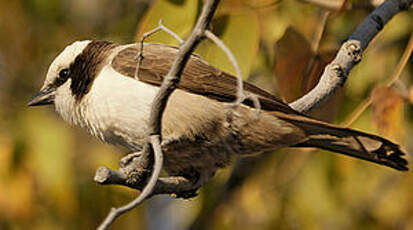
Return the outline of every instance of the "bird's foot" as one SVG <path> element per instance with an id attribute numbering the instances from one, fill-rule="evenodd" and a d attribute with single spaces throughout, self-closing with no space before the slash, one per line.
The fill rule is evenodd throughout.
<path id="1" fill-rule="evenodd" d="M 127 155 L 122 158 L 121 159 L 119 162 L 120 167 L 122 167 L 122 168 L 127 166 L 134 158 L 137 158 L 141 156 L 141 152 L 133 152 Z"/>

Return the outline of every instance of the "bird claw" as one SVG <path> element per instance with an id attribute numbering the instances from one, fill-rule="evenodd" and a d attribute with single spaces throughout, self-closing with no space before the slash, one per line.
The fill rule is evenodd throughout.
<path id="1" fill-rule="evenodd" d="M 141 153 L 139 152 L 135 152 L 131 153 L 122 158 L 121 159 L 119 162 L 119 166 L 123 168 L 127 166 L 133 159 L 141 156 Z"/>

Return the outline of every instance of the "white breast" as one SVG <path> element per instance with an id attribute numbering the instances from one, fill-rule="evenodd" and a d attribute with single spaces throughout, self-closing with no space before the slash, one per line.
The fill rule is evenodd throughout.
<path id="1" fill-rule="evenodd" d="M 151 104 L 158 88 L 124 76 L 115 71 L 109 66 L 105 66 L 99 75 L 95 80 L 89 93 L 83 98 L 79 109 L 85 111 L 78 119 L 83 121 L 81 125 L 88 129 L 91 134 L 98 137 L 104 141 L 112 144 L 124 146 L 132 150 L 138 149 L 144 140 L 146 132 L 146 125 L 148 120 Z"/>

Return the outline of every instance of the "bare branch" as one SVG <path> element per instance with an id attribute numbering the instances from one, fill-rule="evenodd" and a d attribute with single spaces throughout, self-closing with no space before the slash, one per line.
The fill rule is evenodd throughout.
<path id="1" fill-rule="evenodd" d="M 234 103 L 235 106 L 239 106 L 243 101 L 247 99 L 251 99 L 253 102 L 254 108 L 256 108 L 258 113 L 260 112 L 261 106 L 259 100 L 257 96 L 252 94 L 246 95 L 245 94 L 243 88 L 243 75 L 238 63 L 234 55 L 228 47 L 214 34 L 211 31 L 207 30 L 205 32 L 205 36 L 212 41 L 221 49 L 225 52 L 228 58 L 232 64 L 235 70 L 237 77 L 237 95 L 236 99 Z"/>
<path id="2" fill-rule="evenodd" d="M 393 72 L 392 77 L 384 84 L 388 87 L 392 86 L 399 78 L 409 59 L 413 51 L 413 34 L 411 34 L 408 44 L 398 64 Z M 372 102 L 372 98 L 370 95 L 369 97 L 359 104 L 357 108 L 353 111 L 343 123 L 344 126 L 350 126 L 371 104 Z"/>
<path id="3" fill-rule="evenodd" d="M 144 33 L 140 41 L 140 50 L 136 57 L 137 59 L 137 68 L 136 68 L 134 76 L 135 76 L 135 79 L 138 79 L 140 67 L 143 57 L 143 44 L 145 39 L 160 31 L 163 31 L 167 33 L 173 37 L 178 41 L 180 45 L 184 42 L 184 40 L 180 38 L 177 34 L 168 28 L 163 25 L 162 20 L 163 19 L 160 19 L 157 27 L 148 32 Z"/>
<path id="4" fill-rule="evenodd" d="M 309 3 L 317 6 L 326 10 L 333 11 L 349 10 L 354 9 L 361 9 L 372 10 L 383 3 L 386 0 L 367 0 L 360 2 L 347 1 L 343 0 L 341 1 L 337 0 L 331 1 L 333 0 L 299 0 L 300 2 Z"/>
<path id="5" fill-rule="evenodd" d="M 179 82 L 180 77 L 187 62 L 192 53 L 201 40 L 204 38 L 205 32 L 209 26 L 217 7 L 219 3 L 219 0 L 208 0 L 203 7 L 202 12 L 189 38 L 181 45 L 176 58 L 171 68 L 165 77 L 163 83 L 158 92 L 152 104 L 148 129 L 150 135 L 149 142 L 152 146 L 155 160 L 151 176 L 148 183 L 144 188 L 141 194 L 134 200 L 128 204 L 119 208 L 112 208 L 109 214 L 98 228 L 100 230 L 107 229 L 114 221 L 117 217 L 137 206 L 151 194 L 158 180 L 159 174 L 162 168 L 163 158 L 160 142 L 161 144 L 162 116 L 166 107 L 167 101 Z M 98 181 L 112 181 L 119 182 L 120 179 L 124 179 L 122 172 L 114 173 L 106 170 L 108 176 L 115 175 L 117 180 L 106 180 L 104 174 L 99 174 L 94 178 Z M 150 147 L 145 147 L 140 157 L 146 163 L 150 162 L 152 152 Z M 106 172 L 102 167 L 99 172 Z M 162 28 L 161 21 L 159 28 Z M 141 58 L 142 54 L 138 56 Z"/>
<path id="6" fill-rule="evenodd" d="M 370 42 L 393 16 L 403 10 L 407 10 L 412 3 L 412 0 L 387 0 L 369 15 L 343 45 L 342 45 L 335 58 L 325 69 L 323 74 L 320 79 L 319 83 L 307 94 L 290 104 L 293 109 L 304 112 L 308 112 L 316 107 L 326 99 L 338 89 L 343 86 L 349 73 L 354 66 L 361 61 L 361 57 L 362 53 Z"/>
<path id="7" fill-rule="evenodd" d="M 330 15 L 330 11 L 324 10 L 322 8 L 318 24 L 313 35 L 313 38 L 311 42 L 311 48 L 314 54 L 317 54 L 318 52 L 322 37 L 327 26 L 327 22 Z M 307 82 L 309 77 L 310 77 L 310 72 L 312 69 L 316 60 L 317 55 L 313 55 L 309 61 L 306 68 L 304 76 L 303 82 Z M 307 92 L 306 84 L 302 84 L 302 88 L 303 92 Z"/>
<path id="8" fill-rule="evenodd" d="M 243 89 L 243 78 L 241 70 L 237 61 L 235 57 L 228 47 L 217 37 L 211 32 L 211 31 L 207 30 L 205 32 L 205 36 L 212 41 L 220 48 L 225 52 L 228 58 L 234 67 L 237 77 L 237 100 L 234 104 L 239 104 L 243 102 L 245 98 L 245 97 Z"/>
<path id="9" fill-rule="evenodd" d="M 315 29 L 311 43 L 311 48 L 314 53 L 316 53 L 318 52 L 321 41 L 322 38 L 327 26 L 327 22 L 329 17 L 331 14 L 329 11 L 321 10 L 321 13 L 319 17 L 319 21 Z"/>
<path id="10" fill-rule="evenodd" d="M 154 187 L 152 192 L 149 197 L 160 194 L 174 194 L 178 197 L 187 198 L 189 197 L 188 191 L 194 190 L 195 193 L 195 189 L 193 182 L 183 177 L 179 176 L 172 176 L 170 177 L 160 177 L 157 181 Z M 100 167 L 97 171 L 95 177 L 96 182 L 102 185 L 119 185 L 126 186 L 133 189 L 141 190 L 145 186 L 144 181 L 129 180 L 127 175 L 119 171 L 114 171 L 106 167 Z"/>

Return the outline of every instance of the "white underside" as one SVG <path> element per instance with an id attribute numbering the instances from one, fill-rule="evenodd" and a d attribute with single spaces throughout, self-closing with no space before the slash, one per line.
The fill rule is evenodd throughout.
<path id="1" fill-rule="evenodd" d="M 66 90 L 58 90 L 56 97 L 56 110 L 67 122 L 85 128 L 93 135 L 106 142 L 116 145 L 121 145 L 133 150 L 139 148 L 139 144 L 145 136 L 145 132 L 151 104 L 158 88 L 124 76 L 115 71 L 109 66 L 105 66 L 99 75 L 94 81 L 90 92 L 84 96 L 80 102 L 76 102 L 72 97 L 64 97 L 65 94 L 71 93 L 69 88 L 70 80 L 67 84 Z"/>

